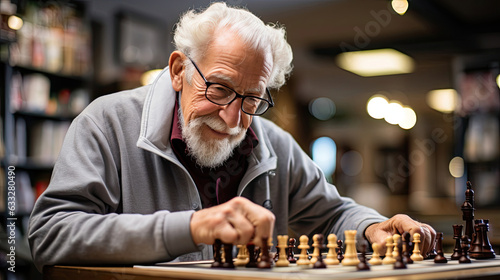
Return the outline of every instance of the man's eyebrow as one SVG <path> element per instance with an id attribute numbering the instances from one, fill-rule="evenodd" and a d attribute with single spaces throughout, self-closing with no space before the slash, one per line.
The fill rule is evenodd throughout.
<path id="1" fill-rule="evenodd" d="M 212 77 L 223 81 L 227 83 L 231 89 L 235 90 L 234 88 L 234 86 L 235 88 L 233 79 L 223 74 L 217 73 L 213 73 L 210 75 L 210 79 Z M 261 92 L 261 88 L 252 88 L 248 89 L 245 89 L 245 93 L 257 93 Z M 209 79 L 208 77 L 207 79 Z"/>

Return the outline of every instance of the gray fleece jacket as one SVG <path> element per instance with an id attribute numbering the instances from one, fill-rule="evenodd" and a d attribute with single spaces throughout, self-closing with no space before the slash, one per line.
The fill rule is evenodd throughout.
<path id="1" fill-rule="evenodd" d="M 46 265 L 62 264 L 85 265 L 125 265 L 151 263 L 175 260 L 195 260 L 212 258 L 211 245 L 194 245 L 190 232 L 190 218 L 193 212 L 201 209 L 201 200 L 193 180 L 174 154 L 169 141 L 176 95 L 173 89 L 167 67 L 151 85 L 98 98 L 74 120 L 67 134 L 59 157 L 55 165 L 49 187 L 38 199 L 30 218 L 29 231 L 29 242 L 35 263 L 40 270 Z M 336 233 L 342 240 L 344 230 L 356 229 L 359 240 L 368 225 L 387 219 L 375 211 L 357 204 L 351 199 L 340 196 L 334 186 L 328 183 L 320 169 L 301 149 L 290 135 L 269 121 L 255 116 L 251 125 L 260 142 L 248 158 L 249 166 L 238 188 L 238 195 L 245 197 L 260 205 L 267 199 L 271 199 L 276 220 L 274 234 L 312 235 L 316 233 Z"/>

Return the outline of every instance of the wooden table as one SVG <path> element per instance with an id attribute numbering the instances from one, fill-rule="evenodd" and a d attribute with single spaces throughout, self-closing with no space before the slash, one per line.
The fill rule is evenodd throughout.
<path id="1" fill-rule="evenodd" d="M 285 279 L 376 279 L 383 280 L 440 279 L 500 279 L 500 257 L 488 260 L 473 260 L 473 264 L 460 264 L 456 261 L 450 261 L 446 264 L 435 264 L 430 260 L 409 265 L 407 269 L 393 269 L 391 265 L 387 266 L 371 266 L 371 271 L 356 271 L 356 267 L 338 266 L 330 266 L 326 269 L 305 269 L 294 266 L 282 268 L 275 267 L 269 270 L 255 269 L 240 267 L 234 269 L 211 269 L 209 262 L 197 262 L 170 264 L 161 264 L 153 266 L 113 267 L 97 267 L 57 266 L 47 267 L 44 271 L 44 279 L 59 280 L 84 280 L 93 279 L 97 280 L 104 279 L 128 280 L 177 279 Z"/>

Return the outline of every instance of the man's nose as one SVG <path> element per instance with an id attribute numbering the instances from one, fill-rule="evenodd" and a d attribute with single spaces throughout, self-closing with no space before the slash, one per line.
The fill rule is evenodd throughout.
<path id="1" fill-rule="evenodd" d="M 241 121 L 241 113 L 242 115 L 241 106 L 242 99 L 240 98 L 236 98 L 233 102 L 227 105 L 223 106 L 223 108 L 219 111 L 219 115 L 227 125 L 231 128 L 233 128 L 239 126 Z"/>

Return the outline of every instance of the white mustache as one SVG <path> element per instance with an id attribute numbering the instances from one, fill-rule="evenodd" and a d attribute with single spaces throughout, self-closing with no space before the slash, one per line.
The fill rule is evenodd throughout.
<path id="1" fill-rule="evenodd" d="M 212 129 L 218 132 L 225 133 L 233 136 L 236 135 L 240 134 L 243 128 L 239 126 L 232 128 L 228 127 L 223 121 L 216 117 L 212 116 L 206 116 L 198 118 L 200 121 L 208 126 Z"/>

